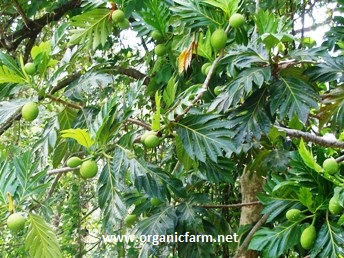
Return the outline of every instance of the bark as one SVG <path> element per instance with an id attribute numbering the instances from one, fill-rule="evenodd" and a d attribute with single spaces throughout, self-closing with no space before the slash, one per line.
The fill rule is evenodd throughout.
<path id="1" fill-rule="evenodd" d="M 261 176 L 259 176 L 254 172 L 244 169 L 243 175 L 241 177 L 240 182 L 241 186 L 242 202 L 243 203 L 257 202 L 257 193 L 262 192 L 263 188 L 264 180 Z M 245 225 L 249 224 L 253 225 L 261 219 L 262 205 L 252 205 L 250 206 L 243 206 L 241 210 L 240 225 Z M 259 257 L 259 253 L 255 251 L 250 250 L 242 253 L 240 257 L 243 258 L 255 258 Z"/>

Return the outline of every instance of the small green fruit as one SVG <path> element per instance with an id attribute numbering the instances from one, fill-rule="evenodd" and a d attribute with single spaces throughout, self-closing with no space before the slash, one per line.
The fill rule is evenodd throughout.
<path id="1" fill-rule="evenodd" d="M 25 119 L 27 121 L 32 121 L 37 118 L 39 111 L 37 104 L 33 102 L 28 102 L 23 106 L 21 111 L 23 119 Z"/>
<path id="2" fill-rule="evenodd" d="M 118 23 L 124 20 L 125 19 L 125 15 L 123 11 L 118 9 L 119 10 L 115 10 L 112 14 L 112 20 L 117 23 Z"/>
<path id="3" fill-rule="evenodd" d="M 98 172 L 98 168 L 97 163 L 93 160 L 87 160 L 83 162 L 80 167 L 80 173 L 83 178 L 93 178 L 97 173 Z"/>
<path id="4" fill-rule="evenodd" d="M 20 213 L 14 213 L 10 215 L 7 220 L 7 225 L 9 229 L 15 232 L 22 230 L 24 228 L 26 220 Z"/>
<path id="5" fill-rule="evenodd" d="M 78 157 L 72 157 L 68 159 L 67 162 L 67 166 L 71 168 L 75 168 L 79 166 L 82 162 L 82 160 Z"/>
<path id="6" fill-rule="evenodd" d="M 343 211 L 343 207 L 341 207 L 339 203 L 333 198 L 335 197 L 332 197 L 329 202 L 329 210 L 331 214 L 336 215 L 340 215 Z"/>
<path id="7" fill-rule="evenodd" d="M 311 249 L 313 247 L 316 237 L 316 230 L 314 226 L 312 225 L 311 225 L 305 229 L 304 230 L 301 235 L 300 242 L 302 247 L 307 250 Z"/>
<path id="8" fill-rule="evenodd" d="M 288 210 L 286 214 L 286 218 L 290 221 L 296 221 L 300 218 L 301 212 L 300 210 L 296 209 L 292 209 Z"/>
<path id="9" fill-rule="evenodd" d="M 125 225 L 128 227 L 132 226 L 135 222 L 137 218 L 138 217 L 134 214 L 130 214 L 132 215 L 127 215 L 124 220 Z"/>
<path id="10" fill-rule="evenodd" d="M 202 74 L 207 75 L 206 71 L 207 69 L 208 67 L 209 69 L 212 64 L 210 63 L 204 63 L 201 68 L 201 70 Z"/>
<path id="11" fill-rule="evenodd" d="M 144 141 L 144 145 L 148 148 L 153 148 L 159 145 L 160 141 L 159 137 L 155 135 L 148 135 Z"/>
<path id="12" fill-rule="evenodd" d="M 156 135 L 156 132 L 154 131 L 146 131 L 145 133 L 141 135 L 140 140 L 143 144 L 145 140 L 149 135 Z"/>
<path id="13" fill-rule="evenodd" d="M 330 175 L 334 174 L 338 171 L 339 167 L 338 164 L 334 158 L 330 158 L 326 159 L 323 163 L 323 166 L 324 172 L 330 174 Z"/>
<path id="14" fill-rule="evenodd" d="M 25 72 L 29 75 L 33 75 L 36 71 L 36 67 L 34 63 L 26 63 L 24 67 Z"/>
<path id="15" fill-rule="evenodd" d="M 167 47 L 163 44 L 159 44 L 155 47 L 154 51 L 157 56 L 162 56 L 166 54 L 167 52 Z"/>
<path id="16" fill-rule="evenodd" d="M 129 28 L 130 26 L 129 20 L 127 19 L 125 19 L 121 21 L 117 24 L 120 29 L 124 30 Z"/>
<path id="17" fill-rule="evenodd" d="M 208 66 L 205 70 L 205 75 L 209 75 L 208 74 L 211 68 L 211 66 Z"/>
<path id="18" fill-rule="evenodd" d="M 163 35 L 159 32 L 161 31 L 155 30 L 151 32 L 151 36 L 153 40 L 160 41 L 163 39 Z"/>
<path id="19" fill-rule="evenodd" d="M 236 13 L 232 15 L 229 20 L 229 23 L 231 27 L 236 28 L 241 27 L 245 22 L 245 20 L 244 16 L 238 13 Z"/>
<path id="20" fill-rule="evenodd" d="M 150 204 L 151 202 L 152 206 L 157 206 L 161 204 L 162 202 L 159 198 L 155 197 L 150 199 Z"/>
<path id="21" fill-rule="evenodd" d="M 212 34 L 210 40 L 210 42 L 212 46 L 215 50 L 219 50 L 225 47 L 227 40 L 227 36 L 226 32 L 222 29 L 216 29 Z"/>
<path id="22" fill-rule="evenodd" d="M 216 86 L 214 89 L 214 94 L 217 96 L 221 94 L 222 92 L 222 86 Z"/>

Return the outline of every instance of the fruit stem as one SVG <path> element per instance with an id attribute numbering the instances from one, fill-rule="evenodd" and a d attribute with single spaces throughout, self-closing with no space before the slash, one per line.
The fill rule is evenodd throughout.
<path id="1" fill-rule="evenodd" d="M 102 151 L 102 155 L 107 158 L 109 159 L 113 159 L 114 158 L 106 153 L 107 152 Z"/>

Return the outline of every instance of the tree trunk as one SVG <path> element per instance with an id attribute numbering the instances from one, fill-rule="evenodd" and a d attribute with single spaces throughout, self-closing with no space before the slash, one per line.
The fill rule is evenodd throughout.
<path id="1" fill-rule="evenodd" d="M 249 171 L 245 168 L 241 177 L 240 181 L 241 185 L 242 203 L 247 203 L 257 201 L 257 193 L 262 192 L 263 188 L 264 180 L 261 176 L 259 176 L 254 172 Z M 243 206 L 241 210 L 240 225 L 245 225 L 250 224 L 254 225 L 261 217 L 262 205 L 251 205 L 249 206 Z M 258 252 L 250 250 L 243 253 L 240 257 L 243 258 L 257 258 L 259 254 Z"/>

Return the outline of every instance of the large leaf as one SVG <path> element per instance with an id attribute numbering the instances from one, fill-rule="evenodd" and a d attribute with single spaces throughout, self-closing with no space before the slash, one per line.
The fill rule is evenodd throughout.
<path id="1" fill-rule="evenodd" d="M 107 233 L 111 233 L 115 230 L 114 226 L 119 224 L 118 222 L 124 218 L 127 212 L 126 206 L 122 199 L 122 198 L 117 187 L 118 178 L 116 176 L 121 172 L 117 170 L 121 168 L 121 164 L 124 162 L 125 154 L 124 152 L 116 152 L 114 156 L 113 165 L 107 161 L 101 172 L 98 182 L 98 200 L 99 206 L 102 212 L 102 221 Z"/>
<path id="2" fill-rule="evenodd" d="M 147 218 L 139 222 L 135 229 L 134 228 L 134 233 L 137 235 L 162 235 L 173 234 L 175 228 L 177 224 L 177 216 L 175 211 L 173 207 L 171 206 L 167 206 L 158 212 Z"/>
<path id="3" fill-rule="evenodd" d="M 42 182 L 46 174 L 46 170 L 39 171 L 38 166 L 38 162 L 34 162 L 34 157 L 31 151 L 28 151 L 23 154 L 14 158 L 13 161 L 15 169 L 16 174 L 16 178 L 19 184 L 16 194 L 19 200 L 18 204 L 24 201 L 26 201 L 29 196 L 33 195 L 38 194 L 46 190 L 49 185 Z"/>
<path id="4" fill-rule="evenodd" d="M 297 78 L 291 77 L 282 77 L 277 81 L 271 85 L 271 98 L 270 107 L 272 113 L 278 113 L 281 119 L 287 118 L 292 119 L 294 115 L 298 116 L 299 120 L 305 123 L 309 115 L 309 111 L 313 108 L 318 109 L 318 98 L 313 88 L 308 84 L 301 80 Z"/>
<path id="5" fill-rule="evenodd" d="M 18 63 L 10 56 L 9 55 L 2 52 L 0 52 L 0 59 L 1 63 L 5 65 L 8 69 L 12 70 L 15 74 L 19 75 L 23 75 L 23 73 L 19 67 L 18 68 Z"/>
<path id="6" fill-rule="evenodd" d="M 134 23 L 135 29 L 139 30 L 139 36 L 145 35 L 149 32 L 148 28 L 158 30 L 164 36 L 167 31 L 169 20 L 171 16 L 169 6 L 165 1 L 153 0 L 144 1 L 144 6 L 143 10 L 139 12 L 139 16 L 135 15 L 138 20 L 142 19 L 145 24 L 144 27 L 141 22 Z"/>
<path id="7" fill-rule="evenodd" d="M 176 0 L 173 2 L 177 5 L 171 8 L 176 14 L 180 16 L 183 21 L 191 28 L 210 25 L 212 24 L 219 25 L 223 25 L 226 21 L 226 17 L 221 12 L 217 12 L 215 8 L 208 5 L 197 0 Z"/>
<path id="8" fill-rule="evenodd" d="M 256 232 L 249 245 L 248 249 L 262 251 L 262 258 L 274 258 L 279 257 L 286 251 L 294 246 L 299 243 L 299 240 L 301 233 L 302 226 L 298 223 L 289 223 L 285 225 L 278 226 L 272 229 L 264 227 Z"/>
<path id="9" fill-rule="evenodd" d="M 267 134 L 270 130 L 271 122 L 266 109 L 266 89 L 263 88 L 253 93 L 245 102 L 242 106 L 235 110 L 231 112 L 228 118 L 230 120 L 229 125 L 235 135 L 235 141 L 238 148 L 250 148 L 250 147 L 254 140 L 259 140 L 263 134 Z"/>
<path id="10" fill-rule="evenodd" d="M 51 258 L 53 257 L 56 258 L 63 257 L 62 253 L 59 246 L 57 238 L 52 228 L 47 224 L 43 218 L 35 214 L 29 213 L 29 224 L 28 231 L 26 239 L 25 246 L 31 258 Z"/>
<path id="11" fill-rule="evenodd" d="M 113 77 L 107 74 L 102 74 L 90 72 L 83 75 L 77 80 L 76 80 L 71 83 L 66 87 L 65 92 L 66 97 L 67 97 L 74 101 L 86 101 L 87 97 L 87 95 L 91 95 L 92 93 L 97 92 L 99 88 L 105 88 L 108 84 L 113 83 Z"/>
<path id="12" fill-rule="evenodd" d="M 0 83 L 15 83 L 24 84 L 25 82 L 24 78 L 22 77 L 16 72 L 10 69 L 6 66 L 2 65 L 4 66 L 0 66 Z"/>
<path id="13" fill-rule="evenodd" d="M 7 120 L 12 116 L 20 113 L 20 110 L 23 105 L 29 101 L 26 99 L 12 99 L 14 100 L 0 102 L 0 124 L 4 123 Z"/>
<path id="14" fill-rule="evenodd" d="M 86 43 L 86 47 L 89 48 L 96 49 L 100 44 L 103 46 L 105 45 L 107 38 L 112 31 L 113 24 L 109 17 L 110 13 L 110 9 L 94 9 L 90 11 L 74 17 L 72 18 L 73 22 L 70 25 L 78 28 L 69 30 L 72 34 L 70 41 L 71 44 Z"/>
<path id="15" fill-rule="evenodd" d="M 344 55 L 336 57 L 331 56 L 327 56 L 324 61 L 317 64 L 308 68 L 305 74 L 309 76 L 310 76 L 311 80 L 314 81 L 327 82 L 334 81 L 338 81 L 342 83 L 344 82 Z"/>
<path id="16" fill-rule="evenodd" d="M 75 128 L 77 129 L 68 129 L 61 131 L 61 137 L 64 138 L 70 138 L 75 140 L 81 145 L 87 148 L 89 148 L 94 144 L 94 140 L 91 137 L 87 129 Z"/>
<path id="17" fill-rule="evenodd" d="M 260 88 L 264 83 L 266 81 L 270 79 L 271 73 L 269 67 L 253 67 L 244 70 L 239 74 L 237 78 L 236 78 L 226 86 L 226 91 L 218 96 L 212 103 L 209 108 L 209 112 L 216 108 L 219 112 L 227 112 L 229 108 L 234 106 L 238 104 L 241 100 L 251 93 L 254 85 Z"/>
<path id="18" fill-rule="evenodd" d="M 224 153 L 229 156 L 235 149 L 231 139 L 232 133 L 228 127 L 228 120 L 218 115 L 189 115 L 179 122 L 178 121 L 176 130 L 181 140 L 188 155 L 193 159 L 197 159 L 200 161 L 205 162 L 207 158 L 215 162 L 216 162 L 218 156 L 223 156 Z"/>
<path id="19" fill-rule="evenodd" d="M 9 193 L 13 196 L 15 192 L 18 185 L 16 178 L 16 173 L 15 175 L 14 167 L 7 161 L 4 161 L 0 162 L 0 204 L 6 204 L 7 202 L 7 193 Z"/>
<path id="20" fill-rule="evenodd" d="M 321 107 L 319 111 L 320 123 L 320 127 L 322 127 L 328 123 L 329 122 L 331 122 L 332 127 L 339 127 L 339 129 L 343 129 L 344 127 L 344 86 L 340 86 L 321 96 L 323 105 Z"/>
<path id="21" fill-rule="evenodd" d="M 203 0 L 202 2 L 206 3 L 216 8 L 218 8 L 222 10 L 226 15 L 228 17 L 237 12 L 238 9 L 242 0 Z"/>
<path id="22" fill-rule="evenodd" d="M 222 182 L 234 183 L 234 177 L 233 179 L 234 169 L 234 163 L 230 160 L 226 158 L 218 158 L 218 162 L 214 162 L 210 160 L 208 160 L 204 163 L 200 162 L 199 167 L 200 172 L 205 179 L 210 182 L 217 184 L 224 183 Z"/>
<path id="23" fill-rule="evenodd" d="M 343 254 L 344 232 L 343 226 L 340 226 L 335 223 L 328 220 L 328 217 L 326 221 L 322 226 L 317 234 L 316 241 L 311 253 L 311 257 L 321 257 L 336 258 Z"/>
<path id="24" fill-rule="evenodd" d="M 315 159 L 312 154 L 306 147 L 302 138 L 299 145 L 299 153 L 305 163 L 309 168 L 313 169 L 317 172 L 322 172 L 323 170 L 321 166 L 315 161 Z"/>

